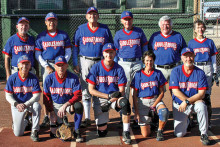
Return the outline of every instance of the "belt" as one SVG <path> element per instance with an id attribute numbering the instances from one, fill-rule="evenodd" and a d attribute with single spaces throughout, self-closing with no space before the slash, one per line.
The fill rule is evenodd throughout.
<path id="1" fill-rule="evenodd" d="M 121 61 L 130 62 L 140 61 L 141 59 L 141 57 L 137 58 L 121 58 L 119 57 L 120 62 Z"/>
<path id="2" fill-rule="evenodd" d="M 55 60 L 45 60 L 50 63 L 55 63 Z"/>
<path id="3" fill-rule="evenodd" d="M 143 97 L 141 98 L 146 99 L 152 99 L 158 97 L 157 95 L 155 96 Z"/>
<path id="4" fill-rule="evenodd" d="M 193 64 L 198 65 L 207 65 L 211 62 L 196 62 Z"/>
<path id="5" fill-rule="evenodd" d="M 94 61 L 97 61 L 101 60 L 101 57 L 88 57 L 80 55 L 79 56 L 79 57 L 83 57 L 82 58 Z"/>
<path id="6" fill-rule="evenodd" d="M 165 65 L 156 65 L 156 67 L 167 69 L 170 69 L 176 66 L 177 66 L 176 62 L 175 64 Z"/>

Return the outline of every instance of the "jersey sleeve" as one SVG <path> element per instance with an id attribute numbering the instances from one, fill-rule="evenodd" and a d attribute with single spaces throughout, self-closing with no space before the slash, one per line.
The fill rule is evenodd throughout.
<path id="1" fill-rule="evenodd" d="M 159 88 L 160 87 L 162 87 L 167 84 L 167 81 L 161 71 L 159 71 L 158 76 L 159 81 L 158 79 Z"/>
<path id="2" fill-rule="evenodd" d="M 200 74 L 198 82 L 198 90 L 207 90 L 208 88 L 208 84 L 206 76 L 204 72 L 205 71 L 200 70 Z"/>
<path id="3" fill-rule="evenodd" d="M 111 32 L 107 26 L 107 31 L 108 41 L 107 39 L 106 43 L 113 43 L 113 38 Z"/>
<path id="4" fill-rule="evenodd" d="M 39 37 L 41 36 L 38 36 L 35 42 L 35 50 L 39 51 L 43 51 L 42 42 L 41 38 Z"/>
<path id="5" fill-rule="evenodd" d="M 74 82 L 72 83 L 73 93 L 73 97 L 68 101 L 71 105 L 72 104 L 76 102 L 81 100 L 82 98 L 82 92 L 80 83 L 78 78 L 77 75 L 74 79 Z"/>
<path id="6" fill-rule="evenodd" d="M 71 48 L 72 47 L 71 42 L 69 38 L 68 34 L 66 34 L 64 40 L 65 44 L 65 48 Z"/>
<path id="7" fill-rule="evenodd" d="M 138 72 L 137 71 L 131 83 L 131 86 L 130 87 L 134 88 L 136 91 L 139 90 L 141 81 L 140 80 L 140 73 Z"/>
<path id="8" fill-rule="evenodd" d="M 210 52 L 211 56 L 218 54 L 218 51 L 212 39 L 211 42 L 211 54 Z"/>
<path id="9" fill-rule="evenodd" d="M 144 32 L 143 31 L 142 29 L 141 31 L 141 42 L 142 50 L 142 54 L 146 51 L 148 51 L 148 42 Z"/>
<path id="10" fill-rule="evenodd" d="M 6 86 L 4 90 L 4 91 L 8 93 L 12 93 L 13 95 L 13 80 L 11 75 L 7 81 Z"/>
<path id="11" fill-rule="evenodd" d="M 44 89 L 43 90 L 45 95 L 51 95 L 50 91 L 50 87 L 51 83 L 50 80 L 50 76 L 47 76 L 45 79 L 43 86 Z"/>
<path id="12" fill-rule="evenodd" d="M 12 55 L 12 43 L 11 39 L 7 39 L 9 40 L 7 41 L 5 46 L 2 52 L 2 53 L 7 55 L 10 56 Z"/>
<path id="13" fill-rule="evenodd" d="M 78 28 L 75 33 L 73 39 L 73 44 L 75 47 L 79 47 L 80 43 L 80 37 L 81 39 L 80 33 L 80 29 Z"/>
<path id="14" fill-rule="evenodd" d="M 87 82 L 93 85 L 96 85 L 96 76 L 97 78 L 95 67 L 97 66 L 93 65 L 92 68 L 91 68 L 89 73 L 86 79 Z"/>
<path id="15" fill-rule="evenodd" d="M 182 35 L 180 33 L 181 38 L 180 36 L 181 42 L 181 48 L 180 52 L 181 52 L 183 48 L 187 47 L 187 45 Z"/>
<path id="16" fill-rule="evenodd" d="M 118 50 L 119 50 L 120 47 L 119 44 L 118 32 L 116 32 L 114 39 L 114 45 L 117 51 Z"/>
<path id="17" fill-rule="evenodd" d="M 148 48 L 149 50 L 153 50 L 153 46 L 152 42 L 153 44 L 154 35 L 153 33 L 149 40 L 148 44 Z"/>
<path id="18" fill-rule="evenodd" d="M 39 84 L 39 81 L 36 77 L 34 80 L 33 78 L 33 83 L 32 94 L 37 93 L 41 93 L 42 92 Z"/>
<path id="19" fill-rule="evenodd" d="M 127 79 L 124 71 L 122 67 L 118 69 L 119 71 L 118 70 L 119 75 L 118 73 L 119 78 L 118 76 L 119 79 L 118 82 L 118 86 L 126 86 L 127 82 Z"/>
<path id="20" fill-rule="evenodd" d="M 169 89 L 179 89 L 179 81 L 178 74 L 176 70 L 177 69 L 173 69 L 170 76 L 169 87 Z"/>

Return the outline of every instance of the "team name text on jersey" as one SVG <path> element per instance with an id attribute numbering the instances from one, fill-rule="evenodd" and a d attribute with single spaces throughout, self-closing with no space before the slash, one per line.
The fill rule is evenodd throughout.
<path id="1" fill-rule="evenodd" d="M 99 83 L 108 83 L 109 86 L 112 82 L 113 83 L 118 84 L 118 77 L 110 76 L 97 76 L 96 80 L 96 84 L 99 85 Z"/>
<path id="2" fill-rule="evenodd" d="M 73 88 L 58 88 L 54 87 L 56 88 L 50 87 L 50 90 L 51 94 L 60 94 L 58 95 L 63 96 L 65 94 L 72 95 L 73 94 L 72 91 L 73 93 L 72 89 Z"/>
<path id="3" fill-rule="evenodd" d="M 25 94 L 31 92 L 32 94 L 32 87 L 29 87 L 24 86 L 20 87 L 13 87 L 14 94 L 15 93 L 21 93 Z"/>
<path id="4" fill-rule="evenodd" d="M 141 83 L 141 89 L 143 90 L 148 87 L 153 88 L 154 86 L 158 87 L 158 81 L 148 81 L 150 82 Z"/>
<path id="5" fill-rule="evenodd" d="M 42 42 L 43 48 L 45 51 L 47 47 L 53 47 L 55 49 L 58 47 L 64 47 L 65 45 L 64 41 L 44 41 L 46 42 Z"/>
<path id="6" fill-rule="evenodd" d="M 127 40 L 120 40 L 119 44 L 120 42 L 120 48 L 122 48 L 124 46 L 130 46 L 131 48 L 135 45 L 141 46 L 140 45 L 140 39 L 131 39 Z"/>
<path id="7" fill-rule="evenodd" d="M 14 50 L 15 54 L 18 54 L 18 52 L 23 52 L 23 51 L 27 53 L 27 55 L 30 51 L 34 51 L 34 45 L 30 46 L 31 45 L 23 45 L 21 46 L 14 46 Z"/>
<path id="8" fill-rule="evenodd" d="M 82 40 L 84 45 L 86 45 L 86 43 L 93 43 L 95 45 L 97 43 L 102 43 L 102 45 L 104 45 L 105 39 L 104 37 L 83 37 Z"/>
<path id="9" fill-rule="evenodd" d="M 166 50 L 169 48 L 173 48 L 173 50 L 176 50 L 177 48 L 177 44 L 174 42 L 155 42 L 154 47 L 155 50 L 157 50 L 157 48 L 162 47 Z"/>
<path id="10" fill-rule="evenodd" d="M 199 82 L 179 82 L 179 85 L 180 89 L 187 89 L 188 92 L 191 88 L 196 89 L 197 89 L 198 83 Z"/>

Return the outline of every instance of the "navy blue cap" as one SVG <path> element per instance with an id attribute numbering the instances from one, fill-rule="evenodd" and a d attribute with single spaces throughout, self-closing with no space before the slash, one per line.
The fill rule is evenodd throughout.
<path id="1" fill-rule="evenodd" d="M 17 63 L 17 64 L 25 62 L 31 62 L 28 56 L 27 55 L 23 55 L 19 57 Z"/>
<path id="2" fill-rule="evenodd" d="M 102 51 L 104 52 L 104 51 L 108 50 L 112 50 L 116 51 L 116 50 L 115 46 L 111 43 L 106 43 L 103 47 Z"/>
<path id="3" fill-rule="evenodd" d="M 87 14 L 91 12 L 95 12 L 98 13 L 98 12 L 97 8 L 93 7 L 90 7 L 89 9 L 88 7 Z"/>
<path id="4" fill-rule="evenodd" d="M 186 47 L 187 48 L 183 48 L 181 52 L 181 55 L 185 55 L 184 54 L 189 52 L 190 53 L 194 54 L 194 53 L 193 49 Z"/>
<path id="5" fill-rule="evenodd" d="M 64 63 L 62 64 L 67 64 L 67 61 L 65 57 L 63 56 L 59 56 L 55 58 L 55 64 Z"/>
<path id="6" fill-rule="evenodd" d="M 29 23 L 29 22 L 28 18 L 24 17 L 20 17 L 18 20 L 17 24 L 18 24 L 22 21 L 25 21 Z"/>
<path id="7" fill-rule="evenodd" d="M 45 18 L 45 20 L 52 19 L 50 18 L 58 19 L 55 13 L 51 12 L 47 14 Z"/>
<path id="8" fill-rule="evenodd" d="M 133 14 L 129 11 L 123 11 L 121 14 L 121 19 L 129 18 L 133 18 Z"/>

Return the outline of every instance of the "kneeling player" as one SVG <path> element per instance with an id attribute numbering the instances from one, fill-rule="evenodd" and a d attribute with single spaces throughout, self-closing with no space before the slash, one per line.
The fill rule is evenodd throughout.
<path id="1" fill-rule="evenodd" d="M 58 56 L 55 60 L 55 72 L 54 72 L 46 77 L 44 84 L 44 90 L 46 109 L 50 112 L 51 126 L 51 131 L 50 133 L 51 137 L 55 137 L 57 126 L 56 124 L 60 125 L 64 122 L 62 118 L 66 115 L 66 111 L 71 114 L 71 115 L 75 113 L 74 119 L 75 121 L 75 126 L 74 137 L 76 138 L 76 142 L 80 142 L 84 139 L 81 138 L 80 131 L 80 124 L 82 119 L 83 111 L 83 107 L 81 103 L 78 101 L 81 101 L 82 97 L 81 87 L 79 82 L 79 78 L 71 72 L 67 71 L 68 65 L 66 60 L 64 56 Z"/>
<path id="2" fill-rule="evenodd" d="M 133 100 L 135 111 L 141 130 L 142 135 L 145 137 L 149 136 L 151 132 L 150 131 L 150 121 L 151 123 L 150 111 L 156 111 L 159 116 L 159 125 L 156 140 L 158 141 L 162 141 L 164 140 L 163 133 L 163 129 L 165 125 L 169 115 L 168 116 L 169 112 L 162 100 L 164 96 L 164 85 L 168 83 L 167 82 L 161 71 L 154 68 L 155 55 L 154 55 L 153 51 L 146 51 L 143 56 L 142 59 L 144 65 L 145 63 L 145 68 L 141 70 L 136 73 L 131 85 L 134 89 Z"/>
<path id="3" fill-rule="evenodd" d="M 116 54 L 115 48 L 113 44 L 112 43 L 108 43 L 103 46 L 103 53 L 104 59 L 99 62 L 92 67 L 89 74 L 88 73 L 87 81 L 89 84 L 88 88 L 91 95 L 93 95 L 93 106 L 95 118 L 96 123 L 98 131 L 97 130 L 98 134 L 99 137 L 103 137 L 107 135 L 107 123 L 109 120 L 109 114 L 108 112 L 110 107 L 116 110 L 116 111 L 120 111 L 120 109 L 122 113 L 123 125 L 123 140 L 125 144 L 131 144 L 130 131 L 129 133 L 130 121 L 130 114 L 131 112 L 129 100 L 121 96 L 124 95 L 125 87 L 127 80 L 123 68 L 115 62 L 113 60 Z"/>

